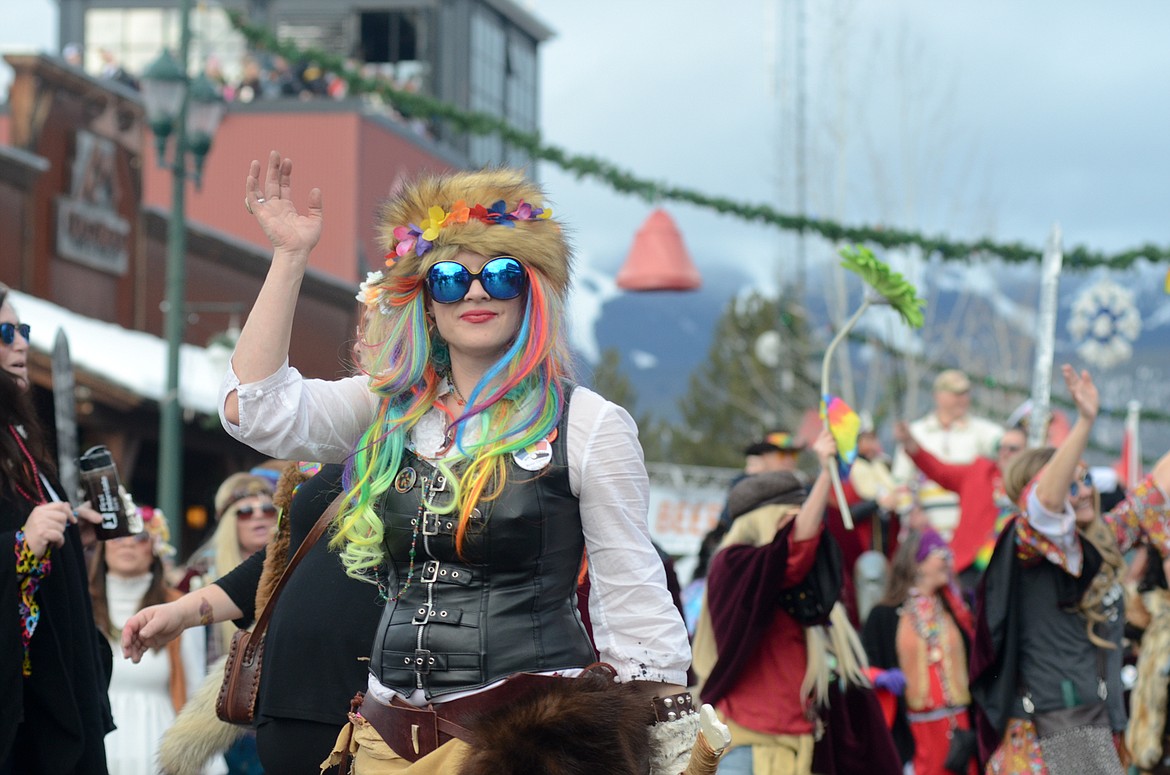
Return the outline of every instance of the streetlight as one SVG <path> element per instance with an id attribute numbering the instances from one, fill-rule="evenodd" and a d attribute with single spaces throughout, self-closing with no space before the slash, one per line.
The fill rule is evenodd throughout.
<path id="1" fill-rule="evenodd" d="M 188 153 L 192 157 L 193 169 L 190 174 L 198 188 L 205 158 L 224 112 L 223 100 L 205 75 L 190 78 L 187 67 L 190 44 L 190 0 L 182 0 L 180 11 L 180 42 L 178 60 L 165 50 L 145 71 L 142 81 L 142 93 L 148 120 L 155 135 L 159 167 L 170 167 L 172 175 L 172 209 L 168 225 L 165 329 L 167 344 L 167 369 L 166 390 L 160 405 L 160 444 L 157 505 L 165 512 L 174 541 L 181 543 L 182 483 L 183 479 L 182 410 L 179 398 L 179 375 L 180 351 L 184 336 L 185 253 L 186 249 L 185 186 L 188 175 Z M 173 132 L 174 138 L 169 161 L 166 154 L 168 141 Z"/>

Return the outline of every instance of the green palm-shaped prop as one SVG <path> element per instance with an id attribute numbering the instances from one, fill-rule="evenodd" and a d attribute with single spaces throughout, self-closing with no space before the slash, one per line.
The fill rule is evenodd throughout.
<path id="1" fill-rule="evenodd" d="M 870 249 L 860 246 L 846 246 L 839 251 L 843 259 L 842 265 L 860 276 L 865 283 L 883 297 L 885 302 L 894 307 L 906 323 L 913 328 L 921 328 L 924 323 L 923 308 L 926 302 L 917 295 L 917 289 L 899 273 L 894 271 L 885 263 L 876 257 Z"/>
<path id="2" fill-rule="evenodd" d="M 913 328 L 920 328 L 924 323 L 923 308 L 927 302 L 918 296 L 917 289 L 899 273 L 895 272 L 885 263 L 876 257 L 871 250 L 862 246 L 845 246 L 838 251 L 843 258 L 842 265 L 860 276 L 864 282 L 881 296 L 866 293 L 859 308 L 837 334 L 826 349 L 822 363 L 821 395 L 824 401 L 828 402 L 829 368 L 836 347 L 854 327 L 868 307 L 875 304 L 889 304 L 895 309 L 906 323 Z M 853 528 L 852 517 L 846 502 L 837 466 L 830 466 L 830 472 L 839 509 L 844 523 L 849 529 Z M 828 429 L 828 419 L 826 414 L 823 425 Z"/>

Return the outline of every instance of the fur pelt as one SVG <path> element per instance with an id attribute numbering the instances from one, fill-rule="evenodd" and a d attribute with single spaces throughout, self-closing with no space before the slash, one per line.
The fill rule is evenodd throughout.
<path id="1" fill-rule="evenodd" d="M 311 477 L 301 469 L 296 461 L 287 464 L 282 470 L 273 499 L 281 514 L 276 533 L 269 541 L 255 598 L 254 610 L 258 616 L 267 603 L 289 559 L 288 551 L 290 536 L 290 511 L 292 498 L 297 486 Z"/>
<path id="2" fill-rule="evenodd" d="M 1153 770 L 1162 761 L 1167 714 L 1168 691 L 1166 670 L 1170 660 L 1170 591 L 1155 588 L 1141 595 L 1141 601 L 1151 620 L 1142 637 L 1137 668 L 1137 680 L 1130 697 L 1130 720 L 1126 732 L 1125 741 L 1136 765 L 1144 771 Z"/>
<path id="3" fill-rule="evenodd" d="M 644 694 L 632 684 L 616 684 L 606 676 L 586 673 L 579 678 L 557 682 L 549 690 L 480 717 L 468 725 L 470 749 L 458 775 L 592 775 L 599 772 L 617 775 L 644 775 L 649 771 L 650 749 L 649 725 L 654 719 L 653 711 Z"/>
<path id="4" fill-rule="evenodd" d="M 225 655 L 213 664 L 199 689 L 188 701 L 173 723 L 163 735 L 158 757 L 159 769 L 165 775 L 200 775 L 207 761 L 214 756 L 226 750 L 247 732 L 247 727 L 222 722 L 215 714 L 216 700 L 224 677 Z"/>
<path id="5" fill-rule="evenodd" d="M 451 259 L 461 250 L 469 250 L 485 256 L 511 255 L 518 258 L 547 278 L 556 293 L 563 298 L 567 295 L 570 279 L 571 248 L 559 223 L 550 218 L 527 221 L 515 221 L 512 226 L 489 225 L 474 219 L 462 224 L 453 224 L 442 229 L 430 250 L 420 259 L 413 251 L 397 259 L 387 273 L 388 277 L 419 277 L 435 263 Z M 488 209 L 498 200 L 504 200 L 508 212 L 514 211 L 521 201 L 536 207 L 547 208 L 548 204 L 541 188 L 515 169 L 496 168 L 422 177 L 407 184 L 383 206 L 379 228 L 382 244 L 391 253 L 397 241 L 393 235 L 395 227 L 417 225 L 428 218 L 428 209 L 436 205 L 447 211 L 460 200 L 470 207 L 481 205 Z"/>

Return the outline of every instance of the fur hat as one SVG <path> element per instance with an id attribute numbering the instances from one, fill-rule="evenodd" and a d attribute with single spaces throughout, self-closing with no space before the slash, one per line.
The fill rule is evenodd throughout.
<path id="1" fill-rule="evenodd" d="M 747 476 L 733 486 L 728 496 L 728 513 L 731 520 L 762 506 L 773 504 L 782 504 L 799 505 L 806 499 L 807 493 L 801 481 L 794 473 L 785 471 L 773 471 Z"/>
<path id="2" fill-rule="evenodd" d="M 383 206 L 379 227 L 382 244 L 388 249 L 386 278 L 420 277 L 435 263 L 452 259 L 459 251 L 468 250 L 487 256 L 511 255 L 517 258 L 546 278 L 558 296 L 566 297 L 570 282 L 571 249 L 559 223 L 553 220 L 542 189 L 515 169 L 496 168 L 425 176 L 407 184 Z"/>

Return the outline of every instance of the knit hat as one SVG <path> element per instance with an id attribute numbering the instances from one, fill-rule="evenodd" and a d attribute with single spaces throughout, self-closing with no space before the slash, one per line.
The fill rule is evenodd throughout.
<path id="1" fill-rule="evenodd" d="M 728 496 L 728 515 L 732 520 L 763 505 L 778 504 L 800 505 L 806 499 L 807 493 L 799 478 L 793 472 L 775 471 L 746 476 L 733 486 Z"/>
<path id="2" fill-rule="evenodd" d="M 948 550 L 949 546 L 939 533 L 932 528 L 928 527 L 922 531 L 918 547 L 915 554 L 915 558 L 916 562 L 920 563 L 926 560 L 933 551 L 940 550 Z"/>
<path id="3" fill-rule="evenodd" d="M 566 297 L 570 281 L 571 250 L 560 224 L 551 218 L 552 211 L 541 188 L 515 169 L 500 168 L 422 177 L 406 185 L 383 206 L 379 227 L 382 243 L 387 247 L 387 270 L 363 286 L 363 290 L 399 278 L 421 278 L 430 267 L 466 249 L 489 257 L 506 255 L 515 257 L 547 279 L 557 296 Z M 375 301 L 368 295 L 365 302 Z"/>

